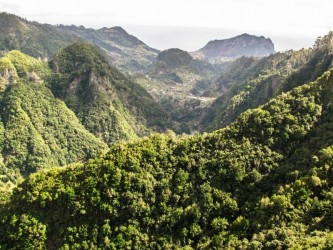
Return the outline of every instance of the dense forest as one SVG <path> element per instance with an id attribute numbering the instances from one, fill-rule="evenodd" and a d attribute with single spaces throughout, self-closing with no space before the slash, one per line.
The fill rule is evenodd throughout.
<path id="1" fill-rule="evenodd" d="M 0 160 L 0 193 L 7 193 L 20 179 L 45 168 L 83 161 L 96 156 L 107 150 L 108 146 L 122 140 L 136 139 L 140 136 L 147 135 L 153 131 L 164 131 L 168 123 L 168 116 L 164 111 L 140 85 L 132 82 L 116 69 L 110 66 L 96 48 L 91 45 L 83 43 L 76 43 L 61 50 L 49 63 L 29 56 L 17 50 L 6 52 L 0 58 Z"/>
<path id="2" fill-rule="evenodd" d="M 115 68 L 111 67 L 98 49 L 90 44 L 82 43 L 75 43 L 65 48 L 58 51 L 50 64 L 55 73 L 49 82 L 52 90 L 55 96 L 63 100 L 71 110 L 72 109 L 86 128 L 109 145 L 121 140 L 127 140 L 132 139 L 149 134 L 149 128 L 153 128 L 157 131 L 163 131 L 168 125 L 168 115 L 141 86 L 131 81 L 127 78 Z"/>
<path id="3" fill-rule="evenodd" d="M 332 125 L 332 107 L 333 71 L 329 70 L 315 81 L 296 88 L 275 98 L 263 106 L 243 113 L 232 125 L 222 130 L 195 136 L 156 135 L 133 142 L 116 144 L 108 153 L 87 162 L 33 174 L 15 189 L 10 201 L 2 206 L 1 213 L 2 223 L 0 241 L 4 248 L 24 249 L 48 248 L 81 249 L 104 248 L 111 249 L 136 248 L 146 249 L 157 248 L 190 248 L 208 249 L 217 248 L 280 249 L 289 248 L 298 249 L 314 247 L 321 249 L 329 249 L 333 246 L 332 221 L 332 192 L 331 167 L 333 134 L 328 132 Z"/>
<path id="4" fill-rule="evenodd" d="M 10 33 L 0 39 L 0 249 L 333 249 L 333 106 L 333 32 L 317 39 L 312 48 L 295 51 L 278 52 L 264 57 L 241 57 L 216 65 L 193 58 L 191 54 L 178 49 L 165 50 L 159 54 L 119 27 L 88 31 L 84 27 L 43 25 L 26 21 L 13 15 L 0 13 L 0 34 Z M 145 64 L 151 63 L 144 73 L 130 76 L 122 73 L 109 63 L 113 56 L 135 51 L 135 45 L 142 49 L 135 52 L 146 61 L 134 68 L 141 71 Z M 151 85 L 164 87 L 157 95 L 149 94 Z M 110 45 L 96 46 L 82 41 L 93 40 L 100 45 L 108 37 Z M 114 64 L 128 66 L 130 54 Z M 170 97 L 167 101 L 160 97 L 164 90 Z M 120 46 L 114 55 L 110 44 Z M 34 53 L 48 59 L 32 57 Z M 172 103 L 175 92 L 177 103 Z M 196 133 L 191 135 L 180 132 Z M 152 54 L 157 56 L 154 62 Z"/>
<path id="5" fill-rule="evenodd" d="M 206 89 L 205 96 L 216 96 L 217 98 L 213 104 L 205 110 L 201 121 L 199 124 L 199 130 L 203 131 L 212 130 L 224 127 L 234 121 L 243 112 L 250 108 L 255 108 L 265 103 L 274 97 L 293 88 L 314 80 L 328 70 L 333 67 L 333 53 L 332 44 L 333 32 L 331 32 L 323 37 L 318 39 L 312 48 L 295 51 L 279 52 L 263 58 L 252 58 L 242 57 L 236 60 L 227 66 L 220 78 Z"/>

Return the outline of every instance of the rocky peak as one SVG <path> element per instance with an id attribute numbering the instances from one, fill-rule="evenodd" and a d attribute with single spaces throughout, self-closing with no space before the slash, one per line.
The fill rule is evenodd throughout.
<path id="1" fill-rule="evenodd" d="M 250 35 L 246 33 L 229 39 L 215 40 L 208 42 L 206 46 L 192 54 L 196 57 L 200 57 L 205 58 L 209 60 L 230 59 L 237 58 L 243 56 L 256 57 L 260 57 L 267 56 L 275 52 L 274 45 L 271 39 L 260 36 L 256 36 Z"/>

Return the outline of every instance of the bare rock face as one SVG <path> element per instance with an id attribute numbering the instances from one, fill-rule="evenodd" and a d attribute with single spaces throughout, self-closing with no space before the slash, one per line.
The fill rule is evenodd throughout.
<path id="1" fill-rule="evenodd" d="M 192 53 L 193 56 L 199 58 L 203 58 L 209 61 L 219 61 L 228 60 L 244 56 L 253 57 L 262 57 L 267 56 L 275 52 L 274 45 L 271 39 L 260 36 L 260 37 L 247 34 L 243 34 L 229 39 L 219 40 L 215 40 L 208 42 L 208 44 L 199 50 Z"/>

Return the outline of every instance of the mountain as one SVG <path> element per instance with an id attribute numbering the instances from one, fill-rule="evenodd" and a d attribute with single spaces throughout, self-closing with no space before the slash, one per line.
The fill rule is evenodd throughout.
<path id="1" fill-rule="evenodd" d="M 261 36 L 260 37 L 247 34 L 243 34 L 229 39 L 219 40 L 214 40 L 209 42 L 202 48 L 197 51 L 193 52 L 192 55 L 197 58 L 202 58 L 207 60 L 211 62 L 220 62 L 224 60 L 228 60 L 233 59 L 244 56 L 251 57 L 263 57 L 275 53 L 274 46 L 273 42 L 268 38 Z"/>
<path id="2" fill-rule="evenodd" d="M 12 15 L 1 13 L 0 21 L 0 249 L 333 249 L 333 66 L 333 32 L 317 39 L 313 48 L 270 54 L 264 57 L 250 44 L 259 44 L 258 39 L 272 49 L 270 39 L 243 35 L 234 40 L 226 58 L 217 52 L 218 42 L 210 44 L 211 53 L 195 55 L 179 49 L 171 49 L 158 53 L 119 27 L 96 30 L 73 26 L 55 26 L 30 22 Z M 179 132 L 207 131 L 202 134 L 177 136 L 169 127 Z M 127 76 L 109 64 L 113 60 L 116 66 L 132 72 Z M 245 51 L 259 54 L 240 56 Z M 32 57 L 14 48 L 36 56 Z"/>
<path id="3" fill-rule="evenodd" d="M 182 69 L 186 70 L 193 73 L 204 76 L 204 77 L 213 75 L 221 69 L 221 67 L 213 65 L 205 61 L 201 60 L 195 59 L 186 51 L 180 50 L 182 49 L 173 48 L 172 49 L 168 49 L 159 53 L 156 59 L 149 69 L 148 73 L 153 72 L 161 75 L 165 73 L 168 73 Z"/>
<path id="4" fill-rule="evenodd" d="M 8 13 L 0 12 L 0 51 L 19 50 L 33 57 L 38 58 L 38 57 L 50 59 L 55 52 L 60 48 L 65 46 L 75 41 L 77 38 L 69 36 L 58 31 L 54 29 L 55 27 L 51 25 L 46 25 L 40 24 L 36 22 L 30 22 L 25 19 L 19 17 Z"/>
<path id="5" fill-rule="evenodd" d="M 141 86 L 129 80 L 115 68 L 110 66 L 97 48 L 89 44 L 83 43 L 75 43 L 59 51 L 51 62 L 51 66 L 55 73 L 56 73 L 50 82 L 51 88 L 57 97 L 63 100 L 71 110 L 72 109 L 86 128 L 109 145 L 121 140 L 127 140 L 136 138 L 139 136 L 148 135 L 152 129 L 162 131 L 166 129 L 168 121 L 168 116 L 165 112 Z"/>
<path id="6" fill-rule="evenodd" d="M 169 49 L 161 52 L 158 54 L 155 64 L 156 68 L 165 68 L 169 69 L 176 68 L 183 66 L 187 66 L 193 62 L 194 61 L 190 54 L 187 52 L 180 49 L 174 48 L 173 49 Z"/>
<path id="7" fill-rule="evenodd" d="M 73 112 L 61 101 L 56 98 L 47 86 L 47 79 L 51 75 L 51 71 L 47 64 L 43 61 L 32 58 L 18 51 L 11 51 L 3 55 L 0 59 L 0 108 L 1 112 L 0 121 L 1 140 L 0 147 L 0 166 L 1 172 L 0 183 L 15 182 L 22 176 L 27 177 L 29 174 L 45 168 L 58 165 L 58 166 L 80 161 L 97 156 L 107 148 L 105 144 L 85 129 Z"/>
<path id="8" fill-rule="evenodd" d="M 332 68 L 314 81 L 277 96 L 261 107 L 244 112 L 232 125 L 221 130 L 196 136 L 157 135 L 131 143 L 116 145 L 105 155 L 90 161 L 61 169 L 57 168 L 32 175 L 17 188 L 10 200 L 1 210 L 0 244 L 2 248 L 31 249 L 56 249 L 60 248 L 87 249 L 99 248 L 110 249 L 134 248 L 139 249 L 287 249 L 331 249 L 333 244 L 332 223 L 333 204 L 332 199 L 332 147 L 333 135 L 330 131 L 332 127 L 333 81 Z"/>
<path id="9" fill-rule="evenodd" d="M 302 49 L 298 51 L 289 51 L 282 53 L 277 53 L 260 59 L 248 58 L 241 58 L 228 65 L 222 75 L 216 82 L 211 84 L 204 95 L 218 97 L 210 107 L 203 112 L 200 123 L 204 125 L 202 129 L 205 131 L 218 129 L 227 125 L 234 121 L 240 114 L 248 109 L 257 107 L 265 103 L 274 97 L 295 87 L 314 80 L 328 70 L 333 67 L 333 55 L 332 50 L 333 32 L 330 33 L 317 40 L 312 49 Z"/>
<path id="10" fill-rule="evenodd" d="M 166 113 L 141 86 L 129 80 L 115 68 L 111 67 L 96 47 L 83 43 L 76 43 L 59 51 L 50 63 L 31 57 L 16 50 L 3 53 L 0 59 L 0 170 L 0 203 L 16 183 L 31 174 L 53 166 L 61 166 L 95 157 L 102 153 L 110 146 L 122 140 L 132 140 L 155 131 L 164 131 L 170 122 Z"/>
<path id="11" fill-rule="evenodd" d="M 126 72 L 142 72 L 154 61 L 159 51 L 148 46 L 137 38 L 129 34 L 121 27 L 103 28 L 97 30 L 84 28 L 83 26 L 66 26 L 60 25 L 56 26 L 56 30 L 72 37 L 76 37 L 83 41 L 93 44 L 103 50 L 109 62 L 120 69 Z"/>
<path id="12" fill-rule="evenodd" d="M 91 43 L 97 46 L 103 50 L 109 62 L 121 69 L 127 72 L 139 72 L 146 68 L 156 58 L 158 51 L 149 47 L 134 36 L 128 34 L 125 30 L 120 27 L 104 28 L 96 30 L 83 27 L 84 26 L 73 26 L 41 24 L 27 20 L 8 13 L 0 13 L 0 51 L 4 50 L 7 51 L 16 49 L 36 58 L 38 57 L 51 59 L 58 49 L 65 47 L 74 42 L 82 41 Z"/>

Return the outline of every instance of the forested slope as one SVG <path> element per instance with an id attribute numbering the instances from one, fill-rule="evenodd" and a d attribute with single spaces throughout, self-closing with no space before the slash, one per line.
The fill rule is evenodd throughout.
<path id="1" fill-rule="evenodd" d="M 28 56 L 18 51 L 10 51 L 0 58 L 0 136 L 1 140 L 0 147 L 1 185 L 5 183 L 15 183 L 19 179 L 21 175 L 26 176 L 41 169 L 57 165 L 65 165 L 69 163 L 85 160 L 89 158 L 98 156 L 102 151 L 106 150 L 107 146 L 86 130 L 72 111 L 61 101 L 55 98 L 50 89 L 46 86 L 46 82 L 51 73 L 51 71 L 46 63 Z M 11 189 L 4 187 L 1 191 L 7 192 Z"/>
<path id="2" fill-rule="evenodd" d="M 201 119 L 200 129 L 205 131 L 217 129 L 225 126 L 234 121 L 243 112 L 250 108 L 255 108 L 265 103 L 274 97 L 293 88 L 314 80 L 333 66 L 333 31 L 317 40 L 312 49 L 302 49 L 298 51 L 294 51 L 280 52 L 260 59 L 250 58 L 241 58 L 229 65 L 220 78 L 207 89 L 205 95 L 218 97 L 211 107 L 207 109 Z"/>
<path id="3" fill-rule="evenodd" d="M 155 131 L 163 131 L 168 124 L 168 116 L 143 88 L 129 80 L 115 68 L 110 67 L 98 49 L 89 44 L 77 43 L 60 51 L 52 62 L 50 67 L 48 62 L 31 57 L 16 50 L 3 53 L 0 59 L 0 173 L 0 193 L 9 193 L 12 186 L 22 177 L 26 177 L 31 173 L 54 166 L 61 166 L 75 162 L 80 162 L 99 155 L 108 148 L 106 144 L 111 145 L 121 140 L 128 140 L 137 138 Z"/>
<path id="4" fill-rule="evenodd" d="M 57 168 L 32 175 L 16 189 L 10 201 L 1 208 L 0 242 L 3 248 L 91 249 L 99 247 L 109 249 L 139 248 L 146 249 L 186 248 L 205 249 L 233 249 L 237 248 L 252 249 L 302 249 L 306 248 L 331 249 L 333 245 L 332 222 L 332 184 L 333 135 L 327 129 L 332 127 L 332 110 L 333 70 L 329 70 L 315 81 L 282 94 L 259 108 L 246 111 L 229 127 L 212 133 L 194 136 L 157 135 L 131 143 L 121 143 L 111 148 L 110 152 L 99 158 L 61 169 Z"/>
<path id="5" fill-rule="evenodd" d="M 110 145 L 120 140 L 125 140 L 134 139 L 138 136 L 148 135 L 152 129 L 162 131 L 168 126 L 168 115 L 152 97 L 139 85 L 131 81 L 116 69 L 110 66 L 97 48 L 89 44 L 83 43 L 75 43 L 59 51 L 51 62 L 51 67 L 56 73 L 50 82 L 51 88 L 57 97 L 63 100 L 76 114 L 84 126 L 98 137 Z"/>

